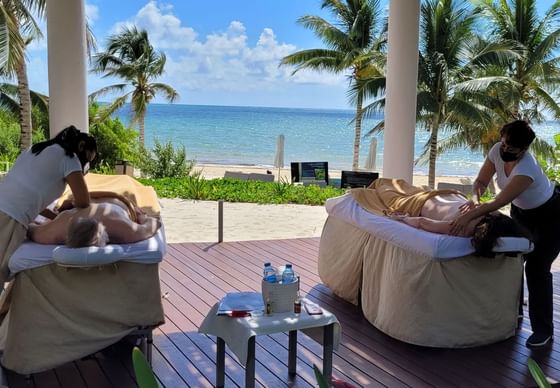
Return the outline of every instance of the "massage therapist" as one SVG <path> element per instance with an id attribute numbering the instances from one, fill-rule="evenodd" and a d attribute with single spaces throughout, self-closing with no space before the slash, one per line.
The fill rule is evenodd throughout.
<path id="1" fill-rule="evenodd" d="M 533 332 L 526 342 L 528 348 L 540 348 L 550 344 L 553 334 L 553 296 L 551 266 L 560 251 L 560 239 L 557 234 L 560 229 L 560 195 L 559 188 L 547 178 L 528 148 L 535 138 L 535 133 L 526 121 L 519 120 L 504 125 L 500 132 L 501 141 L 492 147 L 473 185 L 473 201 L 462 206 L 462 215 L 453 221 L 452 234 L 458 234 L 463 230 L 470 220 L 496 210 L 511 202 L 511 217 L 527 228 L 531 234 L 535 249 L 525 256 L 525 271 L 529 295 L 529 315 Z M 483 204 L 479 204 L 479 198 L 485 191 L 494 173 L 500 193 L 492 200 Z"/>
<path id="2" fill-rule="evenodd" d="M 84 175 L 89 168 L 89 163 L 93 161 L 97 152 L 96 141 L 92 136 L 78 130 L 74 126 L 70 126 L 59 133 L 52 139 L 34 145 L 22 153 L 16 160 L 9 172 L 0 183 L 0 285 L 7 281 L 9 275 L 8 262 L 11 255 L 18 248 L 25 238 L 28 224 L 41 213 L 47 216 L 44 209 L 64 192 L 66 184 L 70 186 L 74 199 L 74 207 L 87 207 L 90 203 L 90 198 Z"/>

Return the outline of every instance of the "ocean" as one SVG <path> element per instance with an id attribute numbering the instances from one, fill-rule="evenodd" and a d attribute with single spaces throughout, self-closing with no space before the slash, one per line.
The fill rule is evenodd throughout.
<path id="1" fill-rule="evenodd" d="M 187 157 L 201 163 L 273 166 L 278 135 L 283 134 L 285 138 L 284 162 L 287 168 L 292 161 L 328 161 L 330 169 L 349 170 L 352 164 L 354 129 L 352 121 L 355 113 L 351 110 L 281 108 L 167 104 L 150 104 L 147 112 L 145 133 L 146 145 L 151 148 L 156 138 L 161 142 L 171 141 L 175 145 L 185 145 Z M 455 150 L 439 157 L 436 166 L 436 176 L 475 176 L 483 162 L 482 153 L 474 153 L 469 150 Z M 560 132 L 560 125 L 553 121 L 534 126 L 537 135 L 550 143 L 555 134 Z M 418 128 L 415 137 L 415 159 L 420 155 L 430 133 Z M 379 132 L 376 136 L 378 142 L 376 162 L 378 172 L 382 170 L 383 160 L 383 134 Z M 360 167 L 364 166 L 367 156 L 371 137 L 363 137 L 361 142 Z M 362 130 L 364 134 L 379 121 L 380 117 L 364 120 Z M 130 114 L 127 105 L 115 115 L 128 124 Z M 415 165 L 414 174 L 427 175 L 428 165 Z"/>

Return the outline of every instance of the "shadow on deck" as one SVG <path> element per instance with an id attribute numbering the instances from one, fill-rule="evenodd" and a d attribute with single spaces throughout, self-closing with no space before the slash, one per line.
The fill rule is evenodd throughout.
<path id="1" fill-rule="evenodd" d="M 326 286 L 322 285 L 317 273 L 318 238 L 306 239 L 231 242 L 219 244 L 201 243 L 169 244 L 167 255 L 160 268 L 161 287 L 163 295 L 166 323 L 154 332 L 153 366 L 162 387 L 212 387 L 215 380 L 215 338 L 198 334 L 197 329 L 208 311 L 226 292 L 252 290 L 260 290 L 262 263 L 269 260 L 276 264 L 291 262 L 301 278 L 302 293 L 337 315 L 343 330 L 340 346 L 333 359 L 333 375 L 357 386 L 466 387 L 510 387 L 535 386 L 526 365 L 528 356 L 534 357 L 551 379 L 560 380 L 560 343 L 545 351 L 532 352 L 523 345 L 530 332 L 527 311 L 516 336 L 500 343 L 472 349 L 439 349 L 414 346 L 393 339 L 377 330 L 362 316 L 360 309 L 334 296 Z M 131 346 L 123 341 L 95 355 L 49 371 L 26 377 L 8 372 L 9 387 L 135 387 L 130 358 Z M 302 334 L 298 338 L 297 376 L 291 381 L 288 376 L 288 334 L 257 337 L 256 354 L 256 385 L 270 387 L 290 386 L 303 387 L 315 386 L 312 364 L 321 365 L 322 347 Z M 226 386 L 244 386 L 244 370 L 230 352 L 226 358 Z M 559 285 L 555 283 L 554 293 L 556 327 L 560 327 Z M 553 269 L 560 271 L 560 262 Z"/>

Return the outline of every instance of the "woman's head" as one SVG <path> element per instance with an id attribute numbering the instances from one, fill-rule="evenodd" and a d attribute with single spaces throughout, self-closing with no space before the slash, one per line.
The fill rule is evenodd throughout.
<path id="1" fill-rule="evenodd" d="M 499 237 L 524 237 L 528 239 L 531 239 L 530 233 L 518 223 L 510 217 L 498 212 L 485 215 L 475 227 L 471 242 L 475 250 L 475 254 L 478 256 L 487 257 L 494 257 L 493 248 L 497 245 Z"/>
<path id="2" fill-rule="evenodd" d="M 66 245 L 72 248 L 75 248 L 91 246 L 105 246 L 108 241 L 108 235 L 103 224 L 95 219 L 88 217 L 73 217 L 69 223 L 67 232 Z"/>
<path id="3" fill-rule="evenodd" d="M 503 126 L 500 132 L 501 138 L 501 142 L 500 155 L 505 162 L 518 160 L 528 148 L 535 138 L 536 136 L 529 123 L 523 120 L 517 120 Z"/>
<path id="4" fill-rule="evenodd" d="M 93 161 L 97 153 L 97 145 L 94 137 L 86 133 L 79 130 L 74 126 L 70 126 L 59 132 L 54 138 L 33 145 L 31 149 L 32 153 L 38 155 L 47 147 L 56 144 L 60 145 L 64 149 L 67 156 L 72 157 L 77 156 L 80 161 L 84 173 L 86 173 L 90 163 Z"/>

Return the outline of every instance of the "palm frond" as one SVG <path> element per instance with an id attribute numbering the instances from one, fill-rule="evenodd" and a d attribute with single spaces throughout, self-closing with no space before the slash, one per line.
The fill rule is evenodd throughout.
<path id="1" fill-rule="evenodd" d="M 126 102 L 128 100 L 129 94 L 124 95 L 119 97 L 109 105 L 103 107 L 98 110 L 97 115 L 93 118 L 93 122 L 96 123 L 102 122 L 105 120 L 122 107 Z"/>
<path id="2" fill-rule="evenodd" d="M 166 100 L 170 102 L 174 102 L 179 96 L 178 92 L 172 87 L 169 85 L 161 83 L 154 83 L 150 85 L 152 89 L 156 92 L 160 92 L 164 94 Z"/>
<path id="3" fill-rule="evenodd" d="M 10 42 L 10 35 L 8 29 L 8 24 L 4 8 L 0 6 L 0 68 L 4 68 L 8 61 L 10 50 L 9 52 Z"/>
<path id="4" fill-rule="evenodd" d="M 88 97 L 89 101 L 94 101 L 101 97 L 110 93 L 117 92 L 121 92 L 126 89 L 128 85 L 126 84 L 116 84 L 114 85 L 110 85 L 102 88 L 96 91 L 91 93 Z"/>

